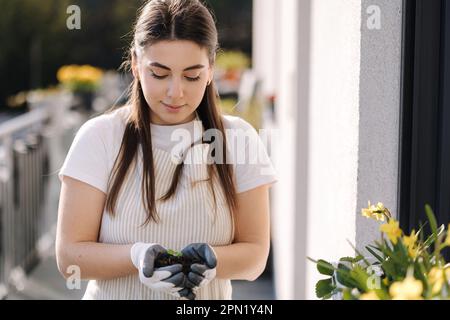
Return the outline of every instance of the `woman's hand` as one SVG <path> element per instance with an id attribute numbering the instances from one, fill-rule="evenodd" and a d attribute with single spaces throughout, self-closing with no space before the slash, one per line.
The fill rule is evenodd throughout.
<path id="1" fill-rule="evenodd" d="M 217 258 L 215 253 L 211 246 L 205 243 L 194 243 L 187 246 L 181 251 L 184 257 L 189 258 L 193 260 L 199 260 L 203 263 L 193 263 L 190 268 L 190 271 L 187 276 L 186 283 L 186 287 L 190 288 L 194 292 L 200 288 L 208 284 L 211 280 L 215 278 L 216 274 Z"/>
<path id="2" fill-rule="evenodd" d="M 155 291 L 168 293 L 176 297 L 181 298 L 180 291 L 183 290 L 186 279 L 185 275 L 182 271 L 182 264 L 176 264 L 159 268 L 155 268 L 155 261 L 159 253 L 164 253 L 168 251 L 165 248 L 158 244 L 140 243 L 135 243 L 131 249 L 131 259 L 134 265 L 139 270 L 139 279 L 144 285 Z"/>

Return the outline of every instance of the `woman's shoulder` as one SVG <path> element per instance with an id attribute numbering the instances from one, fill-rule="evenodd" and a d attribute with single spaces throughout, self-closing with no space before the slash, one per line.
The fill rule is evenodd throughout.
<path id="1" fill-rule="evenodd" d="M 77 132 L 76 140 L 85 139 L 90 140 L 92 144 L 96 141 L 112 148 L 121 142 L 128 116 L 130 112 L 130 107 L 124 106 L 118 108 L 112 109 L 102 114 L 95 116 L 84 123 Z"/>
<path id="2" fill-rule="evenodd" d="M 223 115 L 222 120 L 223 118 L 224 129 L 233 129 L 250 130 L 254 130 L 253 126 L 248 122 L 240 117 L 236 116 L 228 115 Z"/>
<path id="3" fill-rule="evenodd" d="M 85 130 L 94 130 L 100 132 L 123 129 L 126 123 L 131 111 L 131 107 L 126 105 L 117 108 L 111 109 L 107 111 L 102 114 L 95 116 L 84 123 L 83 126 Z"/>

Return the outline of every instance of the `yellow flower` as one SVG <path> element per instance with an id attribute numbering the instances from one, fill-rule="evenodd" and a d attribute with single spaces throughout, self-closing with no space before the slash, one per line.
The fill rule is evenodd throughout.
<path id="1" fill-rule="evenodd" d="M 417 247 L 408 247 L 408 253 L 410 257 L 414 259 L 418 256 L 419 250 L 419 248 Z"/>
<path id="2" fill-rule="evenodd" d="M 67 65 L 69 66 L 64 66 L 59 69 L 57 73 L 57 79 L 62 83 L 73 81 L 76 79 L 77 70 L 77 66 L 73 65 Z"/>
<path id="3" fill-rule="evenodd" d="M 449 223 L 447 230 L 447 235 L 444 243 L 446 244 L 444 245 L 450 246 L 450 225 Z"/>
<path id="4" fill-rule="evenodd" d="M 413 277 L 407 277 L 402 281 L 394 282 L 391 286 L 389 290 L 390 294 L 394 300 L 422 300 L 423 285 L 421 281 L 417 280 Z"/>
<path id="5" fill-rule="evenodd" d="M 79 81 L 84 82 L 91 82 L 95 83 L 99 81 L 102 75 L 102 72 L 97 68 L 88 65 L 84 65 L 79 68 L 78 73 L 78 77 Z"/>
<path id="6" fill-rule="evenodd" d="M 376 220 L 379 221 L 384 221 L 385 217 L 385 213 L 388 211 L 380 201 L 377 205 L 378 206 L 371 205 L 369 200 L 368 203 L 368 207 L 361 210 L 363 216 L 367 218 L 371 218 Z"/>
<path id="7" fill-rule="evenodd" d="M 88 65 L 79 66 L 77 65 L 68 65 L 60 68 L 57 73 L 57 79 L 62 83 L 71 83 L 75 82 L 90 83 L 96 84 L 101 78 L 103 74 L 102 70 L 98 68 Z"/>
<path id="8" fill-rule="evenodd" d="M 448 268 L 445 268 L 444 272 L 446 280 L 448 281 L 446 282 L 450 284 L 450 267 L 446 267 Z"/>
<path id="9" fill-rule="evenodd" d="M 403 242 L 407 247 L 411 247 L 415 246 L 417 239 L 418 238 L 416 232 L 415 234 L 415 230 L 412 230 L 411 235 L 409 236 L 404 236 L 403 238 Z"/>
<path id="10" fill-rule="evenodd" d="M 428 279 L 429 283 L 432 285 L 432 293 L 433 295 L 439 293 L 441 290 L 445 280 L 444 275 L 444 270 L 440 268 L 436 267 L 433 267 L 430 271 L 428 275 Z"/>
<path id="11" fill-rule="evenodd" d="M 418 238 L 418 234 L 414 232 L 416 231 L 414 230 L 413 229 L 410 236 L 403 236 L 403 241 L 404 245 L 408 248 L 408 252 L 409 254 L 412 258 L 416 258 L 418 253 L 418 249 L 416 245 L 416 243 Z"/>
<path id="12" fill-rule="evenodd" d="M 377 294 L 373 291 L 369 291 L 369 292 L 361 294 L 362 295 L 358 298 L 361 300 L 380 300 Z"/>
<path id="13" fill-rule="evenodd" d="M 402 231 L 399 227 L 399 222 L 394 220 L 395 219 L 390 219 L 389 222 L 380 226 L 380 231 L 381 231 L 387 235 L 390 240 L 393 244 L 396 244 L 397 242 L 398 237 L 400 237 L 402 233 Z"/>
<path id="14" fill-rule="evenodd" d="M 370 209 L 366 208 L 363 208 L 362 211 L 362 216 L 367 217 L 365 218 L 370 218 L 372 217 L 372 213 Z"/>
<path id="15" fill-rule="evenodd" d="M 220 68 L 225 70 L 236 69 L 241 70 L 245 69 L 249 67 L 250 63 L 249 57 L 245 54 L 239 51 L 229 50 L 231 51 L 224 51 L 217 55 L 216 61 L 216 65 Z"/>

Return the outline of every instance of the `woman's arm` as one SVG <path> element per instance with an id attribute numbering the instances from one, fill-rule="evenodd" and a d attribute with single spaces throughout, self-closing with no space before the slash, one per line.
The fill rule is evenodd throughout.
<path id="1" fill-rule="evenodd" d="M 61 274 L 66 278 L 72 275 L 67 273 L 68 267 L 74 265 L 79 267 L 81 272 L 81 279 L 99 279 L 103 280 L 126 276 L 138 272 L 131 262 L 130 253 L 131 245 L 115 245 L 98 243 L 98 238 L 101 220 L 106 199 L 105 193 L 79 180 L 64 176 L 59 201 L 56 243 L 56 255 L 58 268 Z"/>
<path id="2" fill-rule="evenodd" d="M 253 281 L 257 279 L 265 269 L 270 247 L 270 224 L 269 185 L 264 185 L 248 191 L 238 194 L 238 209 L 235 215 L 235 236 L 233 244 L 226 246 L 221 246 L 213 247 L 217 257 L 217 278 L 236 280 L 246 280 Z"/>

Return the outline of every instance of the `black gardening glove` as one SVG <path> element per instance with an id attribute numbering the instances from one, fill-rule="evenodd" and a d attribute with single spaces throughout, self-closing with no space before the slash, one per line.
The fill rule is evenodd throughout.
<path id="1" fill-rule="evenodd" d="M 215 253 L 211 246 L 205 243 L 193 243 L 195 244 L 190 244 L 183 249 L 182 250 L 183 257 L 190 259 L 193 261 L 186 279 L 185 287 L 191 290 L 194 294 L 199 288 L 203 287 L 208 284 L 211 280 L 215 278 L 216 274 L 217 258 Z"/>

